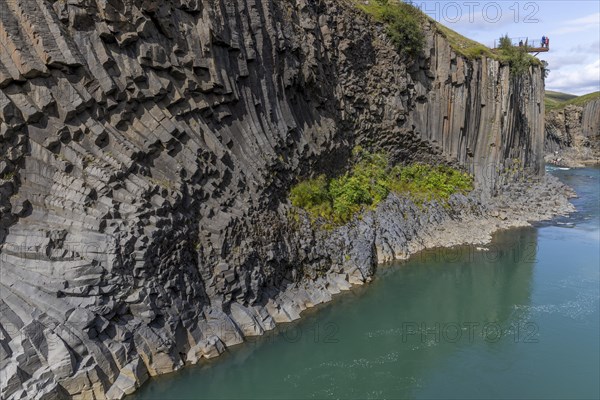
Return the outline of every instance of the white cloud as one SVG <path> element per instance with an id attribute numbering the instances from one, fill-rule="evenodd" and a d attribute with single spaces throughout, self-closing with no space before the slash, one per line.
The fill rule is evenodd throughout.
<path id="1" fill-rule="evenodd" d="M 441 21 L 451 27 L 454 26 L 460 26 L 464 29 L 476 32 L 483 31 L 495 30 L 515 24 L 514 16 L 513 16 L 505 11 L 501 11 L 500 15 L 492 14 L 491 16 L 481 13 L 476 13 L 471 17 L 465 16 L 458 21 L 454 23 L 450 21 Z"/>
<path id="2" fill-rule="evenodd" d="M 550 68 L 550 73 L 546 82 L 546 89 L 560 91 L 581 95 L 600 90 L 600 60 L 596 60 L 582 66 L 565 66 L 557 71 Z"/>
<path id="3" fill-rule="evenodd" d="M 581 44 L 576 45 L 578 46 L 571 47 L 569 51 L 572 53 L 592 53 L 598 55 L 600 54 L 600 41 L 597 40 L 597 41 L 589 43 Z"/>
<path id="4" fill-rule="evenodd" d="M 557 30 L 553 31 L 554 34 L 563 34 L 568 33 L 581 32 L 589 30 L 592 30 L 597 33 L 600 28 L 600 13 L 596 13 L 588 16 L 570 20 L 564 22 Z"/>
<path id="5" fill-rule="evenodd" d="M 583 49 L 573 48 L 567 51 L 562 50 L 557 45 L 554 52 L 550 52 L 543 55 L 541 58 L 545 59 L 549 64 L 550 70 L 559 70 L 565 67 L 576 66 L 581 67 L 594 62 L 600 59 L 600 52 L 585 51 L 585 45 Z"/>
<path id="6" fill-rule="evenodd" d="M 576 55 L 572 54 L 562 54 L 549 56 L 544 57 L 549 64 L 550 71 L 558 70 L 564 67 L 574 65 L 581 65 L 583 60 L 585 59 L 585 54 L 580 54 Z"/>
<path id="7" fill-rule="evenodd" d="M 600 42 L 594 41 L 592 37 L 590 42 L 583 42 L 573 45 L 571 41 L 567 47 L 565 40 L 559 40 L 560 44 L 553 48 L 554 51 L 544 54 L 543 58 L 548 62 L 550 73 L 546 83 L 549 90 L 556 90 L 583 94 L 599 90 L 600 82 Z"/>

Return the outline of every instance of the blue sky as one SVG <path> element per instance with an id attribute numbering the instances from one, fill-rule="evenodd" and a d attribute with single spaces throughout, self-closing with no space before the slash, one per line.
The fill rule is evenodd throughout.
<path id="1" fill-rule="evenodd" d="M 550 38 L 550 52 L 542 53 L 537 57 L 548 62 L 550 73 L 546 81 L 546 89 L 570 93 L 579 95 L 600 90 L 600 0 L 584 0 L 502 1 L 472 0 L 447 1 L 413 0 L 413 3 L 429 15 L 454 30 L 470 38 L 492 47 L 495 39 L 507 33 L 510 37 L 528 37 L 539 42 L 543 34 Z"/>

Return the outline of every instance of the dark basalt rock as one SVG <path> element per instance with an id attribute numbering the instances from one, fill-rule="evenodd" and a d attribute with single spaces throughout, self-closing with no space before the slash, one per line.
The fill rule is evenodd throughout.
<path id="1" fill-rule="evenodd" d="M 571 167 L 582 167 L 586 165 L 598 165 L 600 161 L 600 98 L 587 103 L 583 106 L 569 105 L 564 108 L 550 111 L 546 117 L 545 130 L 546 139 L 545 143 L 546 161 L 562 166 Z"/>
<path id="2" fill-rule="evenodd" d="M 435 241 L 426 241 L 426 227 L 487 215 L 484 201 L 515 178 L 505 172 L 518 170 L 523 177 L 543 174 L 543 71 L 536 66 L 524 77 L 511 80 L 508 68 L 491 59 L 467 60 L 456 55 L 442 36 L 426 25 L 426 49 L 418 59 L 402 59 L 378 25 L 343 2 L 247 0 L 96 1 L 9 0 L 0 2 L 0 388 L 1 398 L 121 398 L 151 376 L 179 369 L 186 363 L 216 356 L 226 347 L 273 328 L 276 322 L 294 320 L 303 309 L 331 299 L 331 295 L 370 278 L 377 262 L 403 257 Z M 448 208 L 435 204 L 422 209 L 403 198 L 392 196 L 375 211 L 333 232 L 316 229 L 301 215 L 297 221 L 289 218 L 288 188 L 298 179 L 326 172 L 332 175 L 344 171 L 352 148 L 359 144 L 374 151 L 387 150 L 396 162 L 423 161 L 460 165 L 475 175 L 479 190 L 472 197 L 456 197 Z"/>

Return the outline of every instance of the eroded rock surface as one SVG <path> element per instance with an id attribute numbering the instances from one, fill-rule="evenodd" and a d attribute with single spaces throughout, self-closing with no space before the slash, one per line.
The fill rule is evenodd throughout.
<path id="1" fill-rule="evenodd" d="M 209 0 L 68 0 L 1 0 L 0 7 L 0 392 L 1 398 L 119 398 L 135 390 L 147 377 L 179 369 L 187 362 L 213 357 L 248 337 L 272 329 L 276 323 L 298 319 L 301 311 L 370 278 L 377 262 L 404 257 L 422 246 L 440 244 L 425 227 L 488 215 L 483 199 L 498 193 L 515 178 L 543 174 L 543 70 L 534 66 L 527 76 L 511 79 L 508 68 L 491 59 L 467 60 L 456 55 L 443 37 L 426 27 L 426 49 L 418 59 L 407 60 L 390 44 L 384 29 L 342 1 Z M 333 232 L 318 231 L 305 220 L 290 220 L 287 193 L 298 177 L 344 171 L 352 148 L 356 145 L 390 152 L 395 162 L 426 161 L 461 165 L 475 175 L 479 190 L 471 197 L 456 196 L 449 209 L 436 205 L 423 211 L 407 200 L 392 195 L 377 211 Z"/>
<path id="2" fill-rule="evenodd" d="M 545 148 L 547 154 L 546 160 L 555 164 L 568 167 L 582 167 L 588 165 L 598 165 L 600 161 L 600 98 L 587 103 L 583 106 L 569 105 L 562 109 L 549 111 L 545 124 L 546 137 Z"/>

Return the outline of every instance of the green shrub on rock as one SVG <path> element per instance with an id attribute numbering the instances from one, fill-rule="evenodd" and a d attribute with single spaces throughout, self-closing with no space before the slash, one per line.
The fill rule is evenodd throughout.
<path id="1" fill-rule="evenodd" d="M 329 200 L 329 194 L 327 188 L 327 181 L 325 175 L 318 176 L 318 178 L 301 182 L 292 188 L 290 198 L 291 201 L 294 206 L 302 208 L 312 208 Z"/>
<path id="2" fill-rule="evenodd" d="M 468 174 L 446 166 L 434 166 L 419 163 L 406 166 L 398 166 L 393 168 L 391 175 L 392 185 L 391 190 L 398 193 L 409 193 L 412 198 L 418 201 L 438 200 L 443 201 L 447 200 L 452 194 L 459 193 L 467 193 L 473 189 L 473 178 Z"/>
<path id="3" fill-rule="evenodd" d="M 426 18 L 425 16 L 418 8 L 411 4 L 395 0 L 375 0 L 366 4 L 360 4 L 359 7 L 378 20 L 385 23 L 388 35 L 399 51 L 409 56 L 413 56 L 422 51 L 425 42 L 425 38 L 422 26 Z"/>
<path id="4" fill-rule="evenodd" d="M 473 178 L 468 174 L 446 166 L 433 166 L 419 163 L 406 166 L 399 166 L 390 167 L 388 155 L 381 153 L 371 154 L 357 147 L 353 155 L 355 161 L 351 170 L 336 178 L 327 180 L 324 175 L 298 183 L 291 190 L 290 199 L 293 206 L 306 210 L 313 220 L 322 218 L 329 224 L 343 224 L 348 222 L 357 214 L 367 209 L 373 209 L 392 192 L 407 195 L 418 203 L 433 200 L 444 202 L 454 193 L 467 193 L 473 189 Z"/>
<path id="5" fill-rule="evenodd" d="M 500 43 L 498 49 L 498 56 L 501 61 L 508 64 L 510 68 L 510 72 L 512 76 L 521 76 L 529 72 L 529 67 L 536 65 L 541 65 L 539 59 L 527 53 L 527 46 L 513 46 L 510 38 L 506 35 L 500 38 Z"/>

